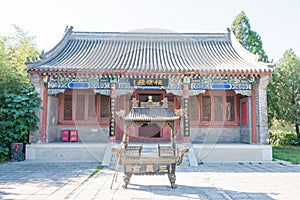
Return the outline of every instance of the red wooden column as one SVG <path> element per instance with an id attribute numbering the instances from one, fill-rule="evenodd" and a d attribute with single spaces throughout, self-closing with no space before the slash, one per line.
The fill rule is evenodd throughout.
<path id="1" fill-rule="evenodd" d="M 187 80 L 184 80 L 183 91 L 183 107 L 184 111 L 183 116 L 183 129 L 184 141 L 186 142 L 190 142 L 190 127 L 189 110 L 189 84 Z"/>
<path id="2" fill-rule="evenodd" d="M 252 143 L 256 144 L 257 142 L 257 138 L 256 123 L 256 103 L 255 92 L 254 92 L 255 90 L 253 85 L 252 89 L 251 104 L 251 110 L 252 126 Z"/>
<path id="3" fill-rule="evenodd" d="M 43 98 L 43 104 L 42 121 L 42 131 L 41 142 L 46 142 L 46 133 L 47 129 L 46 131 L 47 123 L 47 114 L 48 98 L 48 88 L 45 87 L 44 89 Z"/>
<path id="4" fill-rule="evenodd" d="M 116 140 L 116 120 L 115 116 L 116 112 L 116 84 L 115 82 L 111 82 L 110 100 L 110 113 L 109 130 L 110 142 L 115 142 Z"/>

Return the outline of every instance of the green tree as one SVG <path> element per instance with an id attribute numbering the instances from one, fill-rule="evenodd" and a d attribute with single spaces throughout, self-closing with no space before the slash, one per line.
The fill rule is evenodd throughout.
<path id="1" fill-rule="evenodd" d="M 37 128 L 36 124 L 38 120 L 35 114 L 35 112 L 39 107 L 41 101 L 33 86 L 27 77 L 25 62 L 27 57 L 32 58 L 30 59 L 37 57 L 38 53 L 37 49 L 34 44 L 34 37 L 29 36 L 18 27 L 15 25 L 15 33 L 11 36 L 0 36 L 0 160 L 4 160 L 9 158 L 9 147 L 11 142 L 22 142 L 27 143 L 29 131 L 35 130 Z"/>
<path id="2" fill-rule="evenodd" d="M 245 48 L 249 51 L 254 54 L 257 54 L 261 56 L 263 61 L 267 61 L 268 59 L 268 55 L 267 57 L 266 53 L 263 48 L 263 44 L 260 35 L 256 32 L 252 30 L 250 24 L 249 20 L 244 11 L 241 11 L 236 17 L 232 24 L 231 29 L 234 33 L 236 37 L 242 45 Z"/>
<path id="3" fill-rule="evenodd" d="M 282 57 L 277 64 L 271 81 L 267 88 L 269 96 L 273 98 L 268 99 L 269 110 L 268 111 L 270 116 L 276 119 L 284 120 L 291 123 L 295 125 L 298 140 L 300 140 L 299 126 L 300 122 L 300 64 L 300 60 L 291 48 L 284 53 Z"/>

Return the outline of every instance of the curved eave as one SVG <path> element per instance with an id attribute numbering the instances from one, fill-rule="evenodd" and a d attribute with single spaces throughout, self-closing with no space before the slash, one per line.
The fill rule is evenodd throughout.
<path id="1" fill-rule="evenodd" d="M 257 55 L 250 52 L 243 47 L 235 36 L 231 30 L 230 33 L 230 39 L 233 47 L 237 53 L 239 55 L 251 65 L 258 66 L 261 70 L 259 71 L 267 72 L 271 72 L 271 74 L 274 70 L 275 64 L 273 63 L 268 63 L 260 61 L 260 55 Z"/>
<path id="2" fill-rule="evenodd" d="M 44 75 L 59 74 L 72 74 L 93 75 L 97 75 L 104 76 L 115 75 L 120 76 L 133 77 L 141 75 L 150 76 L 165 76 L 167 77 L 171 75 L 181 76 L 185 76 L 187 75 L 192 77 L 195 76 L 216 76 L 243 75 L 265 75 L 272 74 L 274 70 L 267 70 L 251 71 L 247 70 L 221 71 L 207 71 L 189 72 L 173 73 L 175 72 L 170 73 L 166 72 L 165 73 L 157 72 L 141 72 L 143 71 L 135 72 L 131 72 L 117 71 L 113 72 L 103 71 L 73 71 L 54 70 L 56 71 L 47 70 L 43 71 L 37 70 L 27 70 L 27 73 L 32 74 L 40 74 Z"/>

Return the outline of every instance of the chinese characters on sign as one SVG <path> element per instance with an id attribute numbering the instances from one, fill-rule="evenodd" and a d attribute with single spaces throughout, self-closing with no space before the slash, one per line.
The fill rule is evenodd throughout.
<path id="1" fill-rule="evenodd" d="M 172 166 L 170 165 L 158 164 L 154 165 L 150 164 L 146 164 L 144 165 L 125 165 L 125 172 L 128 173 L 167 173 L 172 171 Z"/>
<path id="2" fill-rule="evenodd" d="M 185 136 L 189 136 L 190 135 L 189 122 L 189 99 L 185 98 L 184 101 L 184 134 Z"/>
<path id="3" fill-rule="evenodd" d="M 115 134 L 115 98 L 111 98 L 110 101 L 110 123 L 109 132 L 110 136 L 114 136 Z"/>
<path id="4" fill-rule="evenodd" d="M 161 87 L 169 85 L 168 84 L 168 79 L 149 78 L 135 78 L 137 79 L 133 78 L 135 79 L 130 79 L 129 81 L 131 85 L 132 86 L 136 87 L 143 86 L 157 86 Z"/>

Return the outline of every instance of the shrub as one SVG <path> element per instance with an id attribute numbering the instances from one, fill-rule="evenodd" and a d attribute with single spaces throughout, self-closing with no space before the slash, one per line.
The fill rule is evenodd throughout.
<path id="1" fill-rule="evenodd" d="M 270 131 L 270 144 L 273 146 L 284 146 L 293 145 L 297 145 L 299 144 L 296 133 L 295 131 L 288 131 L 276 130 L 274 131 Z"/>
<path id="2" fill-rule="evenodd" d="M 13 92 L 4 93 L 1 102 L 3 103 L 0 112 L 0 161 L 7 160 L 9 159 L 10 151 L 10 144 L 18 142 L 19 143 L 28 143 L 29 132 L 37 129 L 37 123 L 39 119 L 35 114 L 36 110 L 41 109 L 40 105 L 41 101 L 37 93 L 32 85 L 24 84 L 23 86 L 18 88 Z"/>

